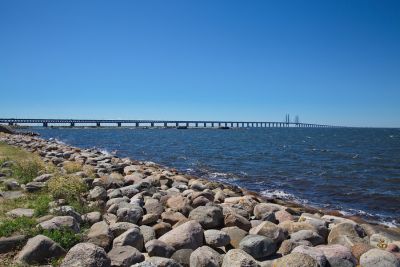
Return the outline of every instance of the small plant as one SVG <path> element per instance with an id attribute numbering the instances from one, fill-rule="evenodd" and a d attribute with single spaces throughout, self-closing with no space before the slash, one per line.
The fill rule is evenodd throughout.
<path id="1" fill-rule="evenodd" d="M 87 191 L 87 186 L 80 177 L 75 176 L 71 175 L 59 175 L 50 179 L 48 183 L 48 188 L 50 192 L 54 199 L 66 199 L 67 201 L 80 200 L 80 196 L 83 192 Z"/>
<path id="2" fill-rule="evenodd" d="M 67 174 L 70 174 L 78 172 L 83 170 L 83 168 L 82 164 L 79 163 L 74 161 L 66 161 L 68 162 L 64 162 L 63 167 Z"/>
<path id="3" fill-rule="evenodd" d="M 35 227 L 37 223 L 34 219 L 26 217 L 22 216 L 24 217 L 20 217 L 13 219 L 6 219 L 1 222 L 0 223 L 0 237 L 5 237 L 10 236 L 15 233 L 25 234 L 26 235 L 30 236 L 34 235 L 36 230 Z"/>
<path id="4" fill-rule="evenodd" d="M 16 162 L 17 163 L 13 165 L 12 170 L 14 175 L 20 182 L 25 184 L 30 182 L 39 175 L 39 172 L 45 168 L 44 164 L 40 161 L 35 159 L 33 160 L 24 160 Z"/>
<path id="5" fill-rule="evenodd" d="M 52 200 L 52 197 L 48 194 L 41 194 L 34 198 L 28 205 L 28 207 L 33 209 L 35 210 L 34 215 L 38 217 L 46 215 L 48 211 L 49 205 L 49 204 Z"/>
<path id="6" fill-rule="evenodd" d="M 95 177 L 96 172 L 94 167 L 90 165 L 84 165 L 83 168 L 83 170 L 88 177 Z"/>
<path id="7" fill-rule="evenodd" d="M 64 249 L 68 250 L 69 249 L 81 241 L 82 237 L 80 234 L 76 234 L 75 232 L 70 229 L 66 228 L 63 228 L 59 230 L 58 229 L 52 230 L 41 230 L 41 234 L 46 236 L 61 245 Z"/>

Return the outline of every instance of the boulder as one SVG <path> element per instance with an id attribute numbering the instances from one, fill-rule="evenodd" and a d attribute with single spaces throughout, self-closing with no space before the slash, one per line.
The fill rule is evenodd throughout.
<path id="1" fill-rule="evenodd" d="M 89 199 L 94 200 L 106 200 L 107 198 L 107 192 L 105 188 L 101 186 L 96 186 L 91 190 L 89 192 L 89 196 L 88 194 Z"/>
<path id="2" fill-rule="evenodd" d="M 29 218 L 33 217 L 34 213 L 34 211 L 33 209 L 21 208 L 15 208 L 17 209 L 10 210 L 10 211 L 6 213 L 6 215 L 12 218 L 23 217 L 29 217 Z"/>
<path id="3" fill-rule="evenodd" d="M 58 216 L 43 222 L 38 225 L 41 228 L 47 230 L 59 230 L 63 228 L 67 228 L 72 230 L 76 232 L 77 234 L 80 230 L 80 228 L 78 223 L 73 216 Z"/>
<path id="4" fill-rule="evenodd" d="M 158 267 L 181 267 L 181 265 L 174 260 L 172 259 L 161 257 L 151 257 L 146 260 L 146 261 L 151 263 Z"/>
<path id="5" fill-rule="evenodd" d="M 366 235 L 365 231 L 358 225 L 353 223 L 343 222 L 344 223 L 340 223 L 333 226 L 328 236 L 328 244 L 338 244 L 343 245 L 349 248 L 351 248 L 354 244 L 359 243 L 364 243 L 368 242 L 364 239 L 363 239 Z"/>
<path id="6" fill-rule="evenodd" d="M 257 259 L 262 259 L 267 257 L 275 253 L 277 249 L 276 244 L 273 240 L 267 237 L 259 235 L 248 235 L 241 240 L 239 244 L 240 249 L 241 249 L 246 252 L 254 258 Z"/>
<path id="7" fill-rule="evenodd" d="M 251 229 L 250 229 L 249 233 L 255 235 L 262 235 L 267 237 L 273 240 L 274 242 L 279 243 L 283 241 L 286 237 L 286 235 L 284 231 L 279 227 L 273 223 L 268 221 L 264 221 L 266 222 L 263 222 L 257 226 Z"/>
<path id="8" fill-rule="evenodd" d="M 150 225 L 154 224 L 158 221 L 159 217 L 159 215 L 157 214 L 150 214 L 152 213 L 144 215 L 143 216 L 141 220 L 141 224 L 144 225 Z"/>
<path id="9" fill-rule="evenodd" d="M 256 260 L 250 255 L 244 251 L 240 249 L 230 249 L 225 255 L 223 259 L 223 263 L 222 263 L 221 267 L 260 267 L 260 266 Z"/>
<path id="10" fill-rule="evenodd" d="M 226 233 L 222 231 L 218 230 L 216 230 L 210 229 L 212 230 L 208 230 L 204 231 L 205 243 L 210 246 L 213 247 L 220 247 L 228 245 L 230 242 L 230 236 Z"/>
<path id="11" fill-rule="evenodd" d="M 135 207 L 125 208 L 119 208 L 116 214 L 119 222 L 129 222 L 135 224 L 141 219 L 143 215 L 143 211 L 140 207 L 134 206 Z"/>
<path id="12" fill-rule="evenodd" d="M 177 250 L 186 248 L 187 249 L 196 249 L 203 245 L 203 230 L 200 224 L 196 221 L 192 220 L 181 225 L 173 229 L 159 238 L 159 240 L 165 242 L 173 247 Z"/>
<path id="13" fill-rule="evenodd" d="M 47 263 L 49 260 L 61 257 L 65 254 L 65 250 L 58 244 L 49 238 L 42 235 L 38 235 L 28 240 L 26 244 L 16 257 L 16 260 L 23 263 L 32 264 L 38 264 L 36 263 L 42 264 Z"/>
<path id="14" fill-rule="evenodd" d="M 327 260 L 322 250 L 318 249 L 320 248 L 306 246 L 304 245 L 299 245 L 292 250 L 292 253 L 299 253 L 306 254 L 310 256 L 317 261 L 318 265 L 322 267 L 326 266 L 328 261 Z"/>
<path id="15" fill-rule="evenodd" d="M 284 210 L 279 210 L 274 213 L 275 217 L 279 224 L 280 223 L 286 221 L 293 221 L 294 219 L 294 217 L 288 212 Z"/>
<path id="16" fill-rule="evenodd" d="M 369 250 L 373 248 L 371 245 L 363 243 L 357 243 L 351 247 L 351 252 L 353 256 L 357 259 L 357 261 L 358 263 L 362 254 L 363 254 Z"/>
<path id="17" fill-rule="evenodd" d="M 180 212 L 184 215 L 188 215 L 192 208 L 190 205 L 190 201 L 187 198 L 180 195 L 170 197 L 167 201 L 167 207 L 171 208 L 174 211 Z"/>
<path id="18" fill-rule="evenodd" d="M 38 176 L 32 180 L 35 182 L 46 182 L 55 175 L 51 174 L 43 174 L 39 176 Z"/>
<path id="19" fill-rule="evenodd" d="M 103 221 L 96 223 L 92 225 L 87 235 L 87 242 L 92 243 L 105 249 L 106 251 L 110 247 L 113 237 L 111 230 L 110 230 L 108 224 Z"/>
<path id="20" fill-rule="evenodd" d="M 159 240 L 155 239 L 148 241 L 145 245 L 146 250 L 149 256 L 156 256 L 170 258 L 175 251 L 175 249 L 171 246 Z"/>
<path id="21" fill-rule="evenodd" d="M 264 220 L 269 221 L 274 221 L 275 219 L 275 215 L 274 213 L 282 209 L 282 207 L 276 204 L 268 203 L 258 203 L 254 208 L 253 212 L 256 219 Z"/>
<path id="22" fill-rule="evenodd" d="M 242 239 L 248 234 L 247 232 L 235 226 L 231 227 L 225 227 L 220 230 L 228 234 L 230 238 L 230 245 L 234 248 L 239 248 L 239 244 Z"/>
<path id="23" fill-rule="evenodd" d="M 290 240 L 294 242 L 297 242 L 305 240 L 308 241 L 314 246 L 318 245 L 323 244 L 325 243 L 323 237 L 322 237 L 315 232 L 310 230 L 300 230 L 300 231 L 293 233 L 290 236 Z"/>
<path id="24" fill-rule="evenodd" d="M 207 246 L 203 246 L 198 248 L 190 255 L 190 267 L 217 267 L 221 266 L 223 258 L 218 252 Z"/>
<path id="25" fill-rule="evenodd" d="M 245 231 L 249 231 L 251 228 L 251 224 L 245 217 L 238 214 L 236 213 L 230 212 L 224 216 L 224 225 L 227 227 L 237 226 Z"/>
<path id="26" fill-rule="evenodd" d="M 113 247 L 120 246 L 130 246 L 134 247 L 140 251 L 142 251 L 144 245 L 144 241 L 143 236 L 140 231 L 140 229 L 135 227 L 126 231 L 117 237 L 113 240 Z"/>
<path id="27" fill-rule="evenodd" d="M 198 221 L 205 229 L 208 229 L 217 228 L 223 225 L 224 220 L 224 216 L 223 215 L 222 210 L 220 207 L 212 206 L 200 206 L 191 211 L 189 215 L 189 219 Z"/>
<path id="28" fill-rule="evenodd" d="M 192 249 L 182 249 L 175 251 L 173 255 L 170 257 L 173 259 L 184 267 L 190 267 L 190 257 L 193 251 Z"/>
<path id="29" fill-rule="evenodd" d="M 140 227 L 132 223 L 126 222 L 114 222 L 116 223 L 111 223 L 109 227 L 110 227 L 110 231 L 111 231 L 114 237 L 116 237 L 120 235 L 128 230 L 132 229 L 133 228 L 138 228 Z"/>
<path id="30" fill-rule="evenodd" d="M 162 205 L 159 200 L 151 198 L 149 199 L 147 199 L 145 203 L 144 208 L 145 209 L 147 214 L 156 214 L 160 216 L 163 212 L 164 211 L 164 207 Z"/>
<path id="31" fill-rule="evenodd" d="M 140 251 L 135 248 L 131 246 L 119 246 L 115 247 L 110 251 L 107 254 L 111 261 L 111 266 L 120 267 L 129 267 L 134 264 L 137 263 L 144 261 L 145 257 L 144 256 Z"/>
<path id="32" fill-rule="evenodd" d="M 400 262 L 398 258 L 393 254 L 389 252 L 379 249 L 372 249 L 364 253 L 360 258 L 360 265 L 364 267 L 400 267 Z"/>
<path id="33" fill-rule="evenodd" d="M 140 228 L 140 230 L 143 236 L 144 240 L 144 244 L 151 240 L 156 239 L 156 234 L 153 228 L 149 226 L 145 225 L 141 225 Z"/>
<path id="34" fill-rule="evenodd" d="M 30 182 L 25 185 L 25 190 L 28 192 L 35 192 L 40 190 L 46 186 L 47 185 L 43 182 Z"/>
<path id="35" fill-rule="evenodd" d="M 170 211 L 166 211 L 161 214 L 161 217 L 163 221 L 168 223 L 172 225 L 173 225 L 178 222 L 182 220 L 188 219 L 181 213 L 179 212 Z"/>
<path id="36" fill-rule="evenodd" d="M 312 257 L 306 254 L 300 253 L 292 253 L 287 255 L 286 255 L 274 261 L 273 264 L 274 267 L 306 267 L 304 266 L 311 267 L 320 267 L 317 261 Z"/>
<path id="37" fill-rule="evenodd" d="M 78 223 L 81 223 L 82 221 L 81 215 L 75 211 L 73 207 L 65 205 L 61 206 L 52 208 L 50 211 L 52 214 L 60 216 L 70 216 L 74 218 Z"/>
<path id="38" fill-rule="evenodd" d="M 93 224 L 101 221 L 102 220 L 102 216 L 100 212 L 96 211 L 92 212 L 90 212 L 82 215 L 81 218 L 83 222 L 89 224 L 89 225 L 93 225 Z"/>
<path id="39" fill-rule="evenodd" d="M 336 245 L 321 245 L 316 247 L 321 250 L 324 254 L 328 262 L 331 267 L 348 267 L 355 266 L 356 264 L 356 260 L 354 256 L 352 254 L 349 248 L 346 247 L 338 244 L 334 244 Z"/>
<path id="40" fill-rule="evenodd" d="M 159 237 L 170 231 L 172 228 L 170 224 L 169 223 L 161 222 L 152 226 L 156 234 L 156 237 Z"/>
<path id="41" fill-rule="evenodd" d="M 60 267 L 111 267 L 111 261 L 104 249 L 91 243 L 79 243 L 71 248 L 68 252 L 61 264 Z"/>
<path id="42" fill-rule="evenodd" d="M 14 235 L 16 236 L 4 237 L 0 237 L 0 254 L 3 253 L 5 253 L 13 250 L 18 247 L 26 241 L 27 237 L 24 235 Z"/>

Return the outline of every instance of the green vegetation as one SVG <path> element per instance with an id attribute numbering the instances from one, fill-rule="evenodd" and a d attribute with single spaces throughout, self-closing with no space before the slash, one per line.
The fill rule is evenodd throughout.
<path id="1" fill-rule="evenodd" d="M 76 200 L 80 201 L 80 197 L 83 192 L 87 191 L 87 186 L 81 178 L 77 176 L 69 175 L 58 175 L 49 180 L 48 185 L 48 189 L 52 196 L 57 199 L 62 198 L 67 200 L 68 202 Z"/>
<path id="2" fill-rule="evenodd" d="M 81 234 L 77 234 L 71 230 L 67 228 L 63 228 L 65 229 L 57 230 L 43 230 L 42 229 L 41 234 L 46 236 L 61 245 L 64 249 L 68 250 L 69 249 L 82 240 L 82 236 Z"/>
<path id="3" fill-rule="evenodd" d="M 24 217 L 18 217 L 20 218 L 2 220 L 0 223 L 0 237 L 7 236 L 9 236 L 16 233 L 23 234 L 30 236 L 34 235 L 35 231 L 35 227 L 37 223 L 35 219 Z"/>
<path id="4" fill-rule="evenodd" d="M 39 175 L 40 171 L 44 169 L 45 167 L 43 163 L 38 160 L 25 160 L 23 161 L 19 161 L 12 165 L 12 167 L 13 175 L 17 178 L 19 182 L 25 184 L 30 182 Z"/>
<path id="5" fill-rule="evenodd" d="M 50 194 L 46 193 L 40 193 L 42 194 L 37 194 L 33 196 L 31 201 L 28 201 L 28 203 L 27 207 L 35 210 L 34 214 L 36 217 L 40 217 L 46 215 L 48 212 L 49 207 L 49 203 L 53 200 Z"/>
<path id="6" fill-rule="evenodd" d="M 70 174 L 78 172 L 83 170 L 83 168 L 82 164 L 79 163 L 74 161 L 66 161 L 68 162 L 64 162 L 63 167 L 67 173 L 68 174 Z"/>

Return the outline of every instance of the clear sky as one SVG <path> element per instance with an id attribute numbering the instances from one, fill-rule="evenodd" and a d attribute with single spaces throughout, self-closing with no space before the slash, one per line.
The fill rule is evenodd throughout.
<path id="1" fill-rule="evenodd" d="M 247 120 L 284 120 L 286 114 L 299 115 L 301 121 L 342 125 L 393 127 L 400 127 L 400 1 L 335 0 L 329 1 L 245 1 L 223 0 L 98 1 L 0 0 L 0 117 L 35 118 L 152 119 Z"/>

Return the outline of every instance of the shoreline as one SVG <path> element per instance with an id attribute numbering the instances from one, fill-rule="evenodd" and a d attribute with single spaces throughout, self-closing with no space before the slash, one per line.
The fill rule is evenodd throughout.
<path id="1" fill-rule="evenodd" d="M 400 245 L 400 228 L 367 221 L 355 216 L 345 216 L 337 211 L 326 210 L 277 198 L 269 198 L 244 188 L 191 175 L 153 162 L 122 158 L 93 149 L 83 149 L 65 144 L 56 140 L 48 140 L 33 136 L 0 134 L 0 141 L 37 155 L 46 163 L 54 165 L 55 169 L 65 173 L 68 164 L 77 163 L 83 167 L 92 166 L 91 176 L 77 170 L 71 173 L 89 185 L 88 191 L 82 192 L 83 206 L 99 205 L 101 209 L 96 213 L 97 219 L 89 222 L 90 228 L 84 233 L 85 241 L 100 247 L 107 253 L 105 257 L 113 260 L 113 250 L 120 250 L 119 246 L 114 243 L 120 238 L 121 232 L 110 234 L 115 224 L 129 223 L 128 232 L 139 226 L 144 228 L 140 230 L 152 228 L 155 233 L 155 237 L 140 245 L 133 245 L 140 253 L 140 259 L 135 266 L 153 266 L 138 263 L 144 261 L 149 262 L 156 266 L 166 264 L 167 258 L 172 257 L 174 261 L 179 261 L 179 257 L 174 258 L 172 253 L 154 252 L 152 248 L 170 246 L 170 250 L 176 253 L 183 249 L 192 249 L 188 256 L 192 266 L 192 257 L 197 256 L 193 261 L 210 261 L 210 253 L 219 260 L 217 266 L 240 266 L 230 264 L 234 258 L 241 257 L 255 264 L 250 266 L 286 266 L 284 261 L 301 256 L 322 266 L 307 247 L 318 250 L 332 266 L 324 250 L 334 250 L 346 255 L 346 260 L 351 267 L 362 261 L 362 255 L 373 251 L 383 257 L 393 257 L 385 254 L 388 247 L 395 249 L 388 254 L 394 254 L 400 265 L 400 253 L 396 252 Z M 77 258 L 75 247 L 82 246 L 87 243 L 78 243 L 68 251 L 60 266 L 67 266 Z M 33 186 L 44 188 L 53 179 L 49 177 L 43 182 L 35 182 L 22 185 L 25 190 Z M 62 210 L 69 209 L 63 216 L 73 218 L 77 213 L 69 206 L 58 206 Z M 208 234 L 217 234 L 206 231 L 217 231 L 219 235 L 223 235 L 225 241 L 207 239 Z M 16 257 L 19 261 L 27 261 L 25 254 L 29 241 Z M 360 256 L 352 250 L 360 246 L 364 247 Z M 182 265 L 164 265 L 167 266 L 186 266 L 184 262 L 178 262 Z M 79 214 L 79 218 L 87 218 L 88 214 Z M 84 252 L 79 250 L 81 259 Z M 0 247 L 4 239 L 0 237 Z"/>

